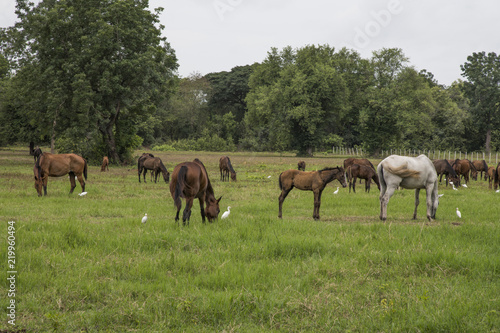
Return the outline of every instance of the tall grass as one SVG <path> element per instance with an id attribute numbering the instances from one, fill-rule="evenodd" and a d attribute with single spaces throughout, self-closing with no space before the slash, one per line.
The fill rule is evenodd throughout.
<path id="1" fill-rule="evenodd" d="M 337 195 L 332 194 L 338 183 L 332 183 L 323 192 L 320 221 L 312 220 L 313 194 L 294 189 L 284 202 L 282 221 L 277 218 L 279 193 L 277 177 L 284 170 L 296 167 L 297 158 L 285 155 L 231 153 L 230 157 L 238 176 L 238 182 L 221 182 L 218 167 L 219 154 L 179 152 L 158 153 L 170 172 L 177 163 L 198 157 L 207 165 L 217 197 L 222 195 L 221 212 L 232 206 L 230 218 L 202 225 L 198 205 L 195 201 L 189 228 L 174 223 L 175 212 L 167 183 L 138 183 L 136 168 L 111 166 L 109 173 L 101 173 L 96 165 L 90 167 L 86 196 L 68 195 L 69 183 L 67 177 L 49 180 L 47 197 L 38 198 L 33 187 L 32 158 L 17 147 L 0 150 L 0 195 L 3 232 L 7 236 L 7 221 L 16 220 L 18 287 L 17 329 L 32 331 L 112 331 L 253 332 L 257 331 L 446 332 L 498 332 L 500 328 L 499 271 L 500 256 L 499 207 L 500 194 L 488 189 L 485 182 L 472 182 L 468 189 L 453 190 L 440 185 L 441 198 L 436 221 L 428 222 L 425 217 L 425 200 L 421 200 L 417 220 L 412 220 L 414 193 L 406 190 L 398 191 L 389 202 L 387 223 L 379 221 L 378 189 L 374 186 L 368 194 L 361 185 L 355 195 L 342 188 Z M 306 160 L 308 170 L 340 165 L 342 160 L 326 156 Z M 0 258 L 6 258 L 6 237 L 1 236 Z M 11 329 L 4 317 L 0 322 L 0 330 Z M 7 295 L 7 282 L 0 285 L 0 295 Z M 5 312 L 8 299 L 0 296 L 0 305 Z M 148 223 L 140 224 L 143 213 L 148 213 Z M 461 220 L 454 214 L 457 206 L 463 213 Z"/>

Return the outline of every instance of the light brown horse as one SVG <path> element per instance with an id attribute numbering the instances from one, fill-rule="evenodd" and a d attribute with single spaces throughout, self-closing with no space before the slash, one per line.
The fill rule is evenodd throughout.
<path id="1" fill-rule="evenodd" d="M 154 158 L 154 155 L 149 153 L 143 153 L 138 159 L 138 174 L 139 182 L 141 182 L 141 174 L 144 170 L 144 182 L 146 182 L 145 176 L 147 171 L 145 170 L 143 165 L 145 160 L 150 158 Z M 152 175 L 151 178 L 152 180 Z"/>
<path id="2" fill-rule="evenodd" d="M 154 182 L 156 183 L 159 175 L 160 173 L 161 172 L 164 179 L 165 183 L 169 183 L 170 174 L 160 158 L 156 157 L 151 159 L 146 159 L 144 162 L 144 169 L 149 168 L 150 165 L 150 161 L 153 160 L 152 170 L 151 172 L 151 176 L 155 176 Z"/>
<path id="3" fill-rule="evenodd" d="M 69 194 L 72 194 L 76 186 L 75 177 L 76 176 L 82 188 L 82 192 L 85 192 L 85 182 L 83 178 L 87 179 L 87 163 L 85 159 L 75 154 L 59 154 L 43 153 L 38 159 L 34 166 L 35 188 L 37 190 L 38 196 L 42 196 L 42 187 L 43 189 L 43 194 L 47 196 L 47 187 L 48 177 L 60 177 L 69 174 L 69 177 L 71 186 Z"/>
<path id="4" fill-rule="evenodd" d="M 221 177 L 221 180 L 224 181 L 227 179 L 229 182 L 229 174 L 231 175 L 231 179 L 236 182 L 236 173 L 231 164 L 230 160 L 228 156 L 222 156 L 219 161 L 219 165 Z"/>
<path id="5" fill-rule="evenodd" d="M 305 171 L 306 165 L 305 161 L 299 161 L 298 164 L 298 170 L 303 171 Z"/>
<path id="6" fill-rule="evenodd" d="M 485 178 L 488 178 L 489 184 L 488 188 L 491 189 L 492 189 L 492 185 L 494 181 L 495 177 L 495 167 L 489 167 L 487 173 L 487 175 L 485 175 Z"/>
<path id="7" fill-rule="evenodd" d="M 106 170 L 109 171 L 109 159 L 106 155 L 105 157 L 104 155 L 101 167 L 101 172 L 106 171 Z"/>
<path id="8" fill-rule="evenodd" d="M 377 172 L 370 167 L 365 165 L 353 164 L 346 169 L 346 173 L 348 178 L 349 186 L 349 193 L 351 190 L 351 185 L 355 194 L 355 186 L 357 178 L 365 179 L 365 192 L 370 192 L 370 184 L 372 179 L 376 184 L 380 192 L 380 184 Z"/>
<path id="9" fill-rule="evenodd" d="M 222 197 L 216 199 L 205 167 L 199 159 L 196 159 L 192 162 L 186 162 L 178 164 L 174 169 L 172 173 L 172 179 L 170 183 L 170 192 L 177 210 L 175 221 L 178 222 L 179 218 L 179 214 L 182 204 L 181 198 L 185 198 L 186 204 L 183 214 L 183 225 L 189 224 L 192 206 L 195 198 L 199 199 L 202 222 L 205 223 L 205 215 L 210 222 L 218 218 L 219 211 L 219 203 Z M 203 207 L 206 203 L 206 208 Z"/>
<path id="10" fill-rule="evenodd" d="M 477 178 L 477 171 L 471 161 L 466 159 L 456 159 L 452 165 L 452 166 L 457 174 L 458 177 L 463 176 L 466 185 L 469 181 L 469 172 L 474 176 Z"/>
<path id="11" fill-rule="evenodd" d="M 291 190 L 295 187 L 301 190 L 306 190 L 313 191 L 314 195 L 314 203 L 313 218 L 318 221 L 320 218 L 319 212 L 321 203 L 321 196 L 323 191 L 327 184 L 336 179 L 340 182 L 343 187 L 347 187 L 344 169 L 340 167 L 335 168 L 328 168 L 318 171 L 312 171 L 308 172 L 291 169 L 280 174 L 279 179 L 279 186 L 282 192 L 279 197 L 279 212 L 278 217 L 282 219 L 282 206 L 285 199 Z"/>
<path id="12" fill-rule="evenodd" d="M 488 166 L 485 160 L 476 160 L 472 162 L 477 171 L 475 175 L 473 173 L 472 177 L 474 181 L 475 179 L 477 182 L 477 172 L 480 172 L 480 178 L 482 181 L 483 177 L 483 172 L 485 173 L 484 180 L 486 180 L 486 176 L 488 171 Z"/>

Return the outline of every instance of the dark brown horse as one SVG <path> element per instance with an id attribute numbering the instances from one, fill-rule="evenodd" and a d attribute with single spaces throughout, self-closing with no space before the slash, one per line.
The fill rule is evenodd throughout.
<path id="1" fill-rule="evenodd" d="M 434 160 L 433 163 L 436 170 L 437 174 L 440 178 L 439 177 L 439 182 L 443 181 L 442 180 L 443 175 L 446 175 L 445 180 L 447 186 L 450 179 L 455 185 L 459 186 L 460 184 L 460 179 L 457 174 L 455 170 L 451 165 L 446 159 L 441 159 L 443 160 Z"/>
<path id="2" fill-rule="evenodd" d="M 291 190 L 295 187 L 301 190 L 306 190 L 313 191 L 314 195 L 314 203 L 313 218 L 318 221 L 320 218 L 319 212 L 321 203 L 321 196 L 323 191 L 327 184 L 336 179 L 340 182 L 343 187 L 347 187 L 344 169 L 340 167 L 335 168 L 328 168 L 318 171 L 307 172 L 291 169 L 280 174 L 279 179 L 279 186 L 282 192 L 279 197 L 279 213 L 278 217 L 282 219 L 282 206 L 285 199 Z"/>
<path id="3" fill-rule="evenodd" d="M 85 192 L 85 182 L 83 178 L 87 179 L 87 163 L 85 159 L 75 154 L 59 154 L 43 153 L 36 162 L 34 167 L 35 185 L 35 189 L 37 190 L 38 196 L 42 196 L 42 187 L 43 189 L 43 194 L 47 196 L 47 187 L 48 177 L 60 177 L 69 174 L 69 177 L 71 186 L 69 194 L 71 194 L 76 186 L 75 179 L 75 175 L 78 179 L 82 188 L 82 192 Z"/>
<path id="4" fill-rule="evenodd" d="M 105 157 L 104 155 L 101 167 L 101 172 L 106 171 L 106 170 L 109 171 L 109 159 L 106 155 Z"/>
<path id="5" fill-rule="evenodd" d="M 202 222 L 205 223 L 205 215 L 210 222 L 217 218 L 220 211 L 219 206 L 220 198 L 216 199 L 205 167 L 199 159 L 196 159 L 192 162 L 186 162 L 178 164 L 174 169 L 172 173 L 172 179 L 170 183 L 170 192 L 177 210 L 175 221 L 179 221 L 179 214 L 182 204 L 181 198 L 185 198 L 186 204 L 183 214 L 183 225 L 189 224 L 192 204 L 195 198 L 199 199 Z M 206 203 L 206 208 L 203 207 Z"/>
<path id="6" fill-rule="evenodd" d="M 348 178 L 349 186 L 349 193 L 351 190 L 351 185 L 355 194 L 355 185 L 357 178 L 365 179 L 365 192 L 370 192 L 370 184 L 372 179 L 376 184 L 380 192 L 380 185 L 378 176 L 377 172 L 370 167 L 365 165 L 353 164 L 346 169 L 346 173 Z"/>
<path id="7" fill-rule="evenodd" d="M 466 185 L 469 181 L 469 171 L 473 176 L 477 177 L 477 171 L 471 161 L 466 159 L 456 159 L 452 165 L 452 166 L 457 174 L 458 177 L 463 176 Z"/>
<path id="8" fill-rule="evenodd" d="M 346 171 L 348 167 L 354 164 L 363 165 L 369 167 L 371 167 L 376 173 L 376 169 L 374 166 L 368 159 L 362 158 L 360 159 L 351 157 L 344 160 L 344 168 Z M 360 178 L 360 182 L 361 184 L 361 180 Z"/>
<path id="9" fill-rule="evenodd" d="M 299 161 L 298 164 L 298 170 L 303 171 L 305 171 L 306 165 L 305 161 Z"/>
<path id="10" fill-rule="evenodd" d="M 485 160 L 476 160 L 472 162 L 477 171 L 475 175 L 473 174 L 472 176 L 473 180 L 477 181 L 477 172 L 480 172 L 480 178 L 482 181 L 483 177 L 483 172 L 485 173 L 484 180 L 486 180 L 486 178 L 488 170 L 488 166 Z"/>
<path id="11" fill-rule="evenodd" d="M 145 176 L 146 172 L 147 171 L 142 169 L 144 169 L 143 164 L 145 160 L 150 158 L 154 158 L 154 155 L 149 153 L 143 153 L 138 159 L 138 174 L 139 182 L 141 182 L 141 174 L 144 170 L 144 182 L 146 182 Z"/>
<path id="12" fill-rule="evenodd" d="M 37 159 L 41 156 L 43 152 L 42 151 L 39 147 L 36 147 L 33 151 L 34 161 L 36 164 Z"/>
<path id="13" fill-rule="evenodd" d="M 156 156 L 153 160 L 153 164 L 151 173 L 152 177 L 154 173 L 155 179 L 155 184 L 157 181 L 158 177 L 160 173 L 161 172 L 164 179 L 165 183 L 169 183 L 170 174 L 160 158 Z M 148 162 L 152 159 L 147 159 L 144 164 L 145 169 L 149 164 Z"/>
<path id="14" fill-rule="evenodd" d="M 500 182 L 500 162 L 499 162 L 495 169 L 493 173 L 494 173 L 494 190 L 497 190 Z"/>
<path id="15" fill-rule="evenodd" d="M 485 176 L 485 178 L 487 177 L 489 182 L 489 184 L 488 188 L 491 189 L 492 189 L 492 185 L 494 181 L 495 177 L 495 167 L 489 167 L 487 172 L 487 176 Z"/>
<path id="16" fill-rule="evenodd" d="M 224 181 L 227 179 L 229 182 L 229 174 L 231 175 L 231 179 L 236 182 L 236 173 L 231 164 L 230 160 L 228 156 L 224 156 L 220 158 L 219 163 L 220 172 L 221 176 L 221 180 Z"/>

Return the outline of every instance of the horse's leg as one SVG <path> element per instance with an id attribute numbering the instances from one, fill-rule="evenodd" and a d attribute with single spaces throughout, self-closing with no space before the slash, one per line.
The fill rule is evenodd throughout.
<path id="1" fill-rule="evenodd" d="M 188 226 L 191 213 L 191 209 L 192 207 L 194 198 L 186 198 L 186 204 L 185 208 L 183 212 L 183 225 L 186 225 L 186 220 L 187 222 Z"/>
<path id="2" fill-rule="evenodd" d="M 141 178 L 142 168 L 140 168 L 139 167 L 138 172 L 139 183 L 141 183 Z"/>
<path id="3" fill-rule="evenodd" d="M 381 191 L 380 198 L 380 203 L 381 207 L 380 218 L 381 220 L 386 221 L 387 217 L 387 205 L 396 188 L 395 186 L 391 186 L 387 185 L 386 189 Z"/>
<path id="4" fill-rule="evenodd" d="M 415 207 L 413 217 L 414 221 L 417 217 L 417 208 L 419 204 L 419 195 L 420 189 L 417 188 L 415 191 Z M 429 193 L 428 192 L 427 195 L 428 202 L 430 198 Z"/>
<path id="5" fill-rule="evenodd" d="M 282 218 L 282 206 L 285 199 L 291 190 L 293 188 L 287 189 L 283 188 L 281 193 L 279 197 L 279 212 L 278 217 L 281 218 Z"/>
<path id="6" fill-rule="evenodd" d="M 174 204 L 177 209 L 175 220 L 178 224 L 179 218 L 179 213 L 182 206 L 182 202 L 180 198 L 178 198 L 174 200 Z"/>
<path id="7" fill-rule="evenodd" d="M 204 203 L 204 198 L 202 197 L 199 198 L 200 210 L 203 224 L 204 222 L 205 224 L 205 220 Z"/>
<path id="8" fill-rule="evenodd" d="M 69 194 L 72 194 L 74 190 L 74 189 L 76 186 L 75 177 L 75 173 L 73 172 L 69 172 L 69 177 L 71 186 Z"/>
<path id="9" fill-rule="evenodd" d="M 146 182 L 146 178 L 147 170 L 145 167 L 143 170 L 143 178 L 145 184 Z"/>
<path id="10" fill-rule="evenodd" d="M 44 196 L 48 195 L 47 194 L 47 188 L 48 178 L 48 174 L 45 174 L 42 179 L 43 182 Z"/>
<path id="11" fill-rule="evenodd" d="M 77 177 L 78 180 L 81 186 L 82 190 L 82 192 L 85 192 L 85 182 L 83 177 L 82 174 L 78 174 Z"/>
<path id="12" fill-rule="evenodd" d="M 320 218 L 319 212 L 320 210 L 321 200 L 322 190 L 318 190 L 320 191 L 314 191 L 314 207 L 313 216 L 314 220 L 319 220 Z"/>
<path id="13" fill-rule="evenodd" d="M 357 179 L 357 177 L 353 177 L 353 191 L 355 194 L 355 187 Z M 361 181 L 361 178 L 360 179 Z"/>
<path id="14" fill-rule="evenodd" d="M 365 192 L 368 192 L 369 194 L 370 188 L 371 178 L 367 178 L 369 179 L 365 180 Z"/>

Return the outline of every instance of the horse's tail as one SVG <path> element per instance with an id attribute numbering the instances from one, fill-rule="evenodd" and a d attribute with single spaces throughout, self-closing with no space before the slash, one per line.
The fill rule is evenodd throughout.
<path id="1" fill-rule="evenodd" d="M 281 191 L 282 189 L 282 179 L 281 181 L 282 172 L 279 176 L 279 187 Z"/>
<path id="2" fill-rule="evenodd" d="M 187 167 L 183 165 L 179 170 L 177 177 L 177 182 L 174 195 L 174 201 L 176 201 L 181 197 L 183 197 L 183 192 L 185 185 L 188 168 Z"/>
<path id="3" fill-rule="evenodd" d="M 381 193 L 385 193 L 385 189 L 387 188 L 387 185 L 385 181 L 384 174 L 384 169 L 382 164 L 379 164 L 377 172 L 378 174 L 381 191 Z"/>
<path id="4" fill-rule="evenodd" d="M 367 160 L 368 162 L 375 171 L 376 169 L 372 163 L 371 161 Z"/>
<path id="5" fill-rule="evenodd" d="M 83 174 L 86 181 L 87 179 L 87 162 L 84 158 L 84 165 Z"/>

